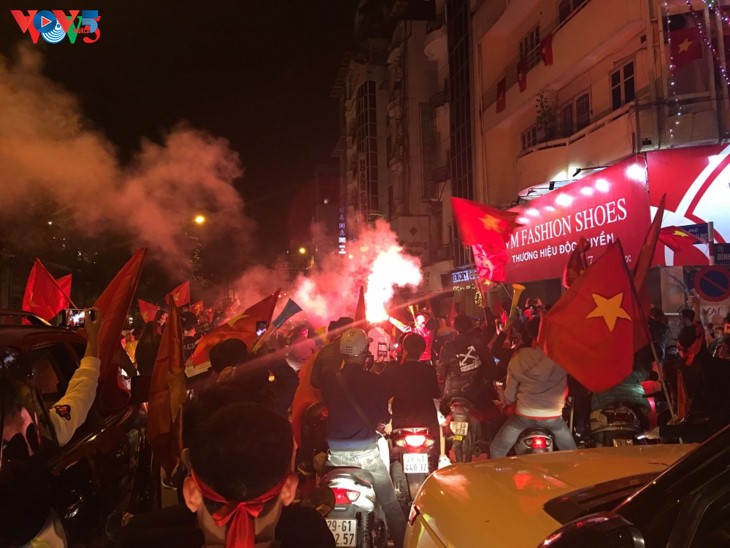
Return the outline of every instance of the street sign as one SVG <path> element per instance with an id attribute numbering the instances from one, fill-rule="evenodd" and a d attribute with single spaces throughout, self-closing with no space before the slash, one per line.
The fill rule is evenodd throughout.
<path id="1" fill-rule="evenodd" d="M 678 226 L 678 228 L 705 242 L 709 241 L 709 223 L 701 223 L 697 224 L 684 225 Z"/>
<path id="2" fill-rule="evenodd" d="M 726 299 L 730 297 L 730 267 L 714 266 L 699 270 L 696 274 L 694 280 L 695 289 L 702 299 L 712 302 L 718 302 Z"/>
<path id="3" fill-rule="evenodd" d="M 715 264 L 720 265 L 730 265 L 730 244 L 726 243 L 719 244 L 714 244 Z"/>

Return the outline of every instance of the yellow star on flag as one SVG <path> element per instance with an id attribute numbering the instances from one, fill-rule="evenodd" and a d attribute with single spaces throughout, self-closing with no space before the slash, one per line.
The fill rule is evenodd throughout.
<path id="1" fill-rule="evenodd" d="M 681 53 L 687 52 L 690 47 L 692 43 L 688 38 L 684 38 L 686 39 L 678 45 L 678 52 Z"/>
<path id="2" fill-rule="evenodd" d="M 678 230 L 674 230 L 673 235 L 679 236 L 682 237 L 688 237 L 688 234 L 682 231 L 677 229 Z"/>
<path id="3" fill-rule="evenodd" d="M 487 214 L 480 219 L 485 229 L 497 231 L 502 232 L 502 229 L 500 220 L 493 216 Z"/>
<path id="4" fill-rule="evenodd" d="M 623 291 L 610 298 L 606 298 L 600 295 L 594 293 L 592 296 L 596 306 L 586 317 L 586 319 L 593 318 L 603 318 L 610 332 L 613 332 L 618 318 L 632 320 L 631 316 L 622 307 Z"/>

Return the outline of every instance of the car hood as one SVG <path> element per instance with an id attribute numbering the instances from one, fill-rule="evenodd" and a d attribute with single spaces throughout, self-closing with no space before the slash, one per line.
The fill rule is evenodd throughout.
<path id="1" fill-rule="evenodd" d="M 435 536 L 448 546 L 479 546 L 533 547 L 562 525 L 543 511 L 543 505 L 552 498 L 599 483 L 644 473 L 660 472 L 694 448 L 696 444 L 661 445 L 587 449 L 497 459 L 465 464 L 456 464 L 435 472 L 426 480 L 413 503 Z"/>

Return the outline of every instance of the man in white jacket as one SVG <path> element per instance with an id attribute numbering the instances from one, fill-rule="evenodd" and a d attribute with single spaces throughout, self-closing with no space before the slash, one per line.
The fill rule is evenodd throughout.
<path id="1" fill-rule="evenodd" d="M 496 458 L 505 456 L 517 440 L 521 432 L 530 427 L 543 427 L 548 429 L 554 434 L 557 447 L 561 450 L 575 449 L 576 445 L 568 427 L 562 417 L 562 412 L 567 392 L 567 374 L 559 365 L 544 354 L 542 350 L 529 344 L 514 353 L 509 362 L 505 390 L 506 405 L 515 404 L 514 413 L 510 415 L 496 435 L 490 446 L 490 457 Z M 529 338 L 535 340 L 539 329 L 539 317 L 528 321 L 527 328 Z"/>
<path id="2" fill-rule="evenodd" d="M 10 540 L 12 545 L 66 547 L 65 534 L 57 516 L 46 500 L 47 487 L 35 485 L 32 478 L 43 476 L 47 473 L 38 455 L 39 445 L 37 426 L 27 409 L 21 403 L 20 384 L 4 378 L 2 408 L 3 420 L 2 449 L 0 453 L 0 471 L 4 474 L 2 483 L 11 493 L 20 492 L 24 494 L 23 501 L 17 500 L 16 512 L 23 516 L 23 520 L 13 520 L 8 516 L 4 516 L 0 534 L 0 546 Z M 46 437 L 54 437 L 60 446 L 67 444 L 72 438 L 75 432 L 85 421 L 96 396 L 100 367 L 98 336 L 102 322 L 101 313 L 97 308 L 85 311 L 85 328 L 87 336 L 87 346 L 79 367 L 73 374 L 63 397 L 49 407 L 48 417 L 54 433 L 41 425 L 41 434 Z M 53 366 L 46 362 L 34 364 L 34 385 L 55 381 L 55 374 L 45 369 Z M 11 521 L 16 530 L 9 531 Z M 23 489 L 24 483 L 28 481 L 28 489 Z M 14 474 L 13 470 L 19 471 L 20 475 Z M 10 470 L 3 470 L 5 464 Z"/>

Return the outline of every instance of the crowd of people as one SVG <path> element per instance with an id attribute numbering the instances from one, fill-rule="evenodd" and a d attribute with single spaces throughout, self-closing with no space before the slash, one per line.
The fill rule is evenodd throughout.
<path id="1" fill-rule="evenodd" d="M 616 386 L 602 393 L 590 393 L 536 346 L 541 317 L 547 309 L 539 299 L 528 299 L 523 308 L 497 316 L 486 307 L 483 319 L 458 314 L 450 321 L 434 319 L 426 309 L 413 314 L 413 324 L 394 319 L 369 327 L 345 317 L 330 322 L 325 341 L 307 323 L 298 323 L 273 337 L 255 354 L 238 338 L 225 339 L 210 349 L 210 373 L 188 379 L 189 399 L 183 408 L 182 452 L 175 477 L 167 478 L 167 485 L 178 490 L 180 505 L 149 514 L 111 516 L 106 530 L 115 546 L 301 546 L 335 546 L 321 514 L 293 504 L 301 496 L 297 478 L 304 469 L 311 476 L 312 447 L 301 412 L 311 402 L 304 394 L 317 393 L 328 410 L 327 461 L 330 466 L 357 466 L 371 473 L 378 502 L 396 546 L 401 545 L 406 525 L 382 452 L 383 435 L 389 428 L 422 427 L 438 433 L 454 397 L 471 401 L 482 419 L 480 450 L 491 459 L 508 454 L 521 431 L 532 426 L 545 426 L 553 433 L 558 450 L 573 449 L 588 442 L 590 411 L 620 400 L 633 406 L 647 431 L 650 425 L 647 395 L 669 394 L 669 403 L 686 399 L 685 423 L 664 420 L 660 434 L 669 439 L 703 437 L 730 421 L 728 390 L 730 386 L 730 317 L 726 318 L 722 336 L 709 336 L 690 310 L 682 312 L 683 327 L 677 336 L 675 357 L 666 315 L 654 308 L 648 321 L 657 356 L 647 347 L 636 353 L 633 372 Z M 3 460 L 32 457 L 33 423 L 24 415 L 19 385 L 3 379 Z M 96 337 L 102 318 L 87 315 L 87 354 L 54 412 L 61 414 L 68 399 L 81 411 L 92 404 L 99 365 Z M 121 334 L 129 363 L 122 367 L 131 375 L 151 376 L 167 315 L 161 313 L 158 319 Z M 200 337 L 211 327 L 190 311 L 181 313 L 184 359 L 191 355 Z M 72 421 L 60 420 L 59 443 L 68 439 L 85 415 L 79 410 Z M 38 531 L 46 530 L 57 518 L 49 508 L 39 506 Z M 564 419 L 567 396 L 570 401 L 572 431 Z"/>

